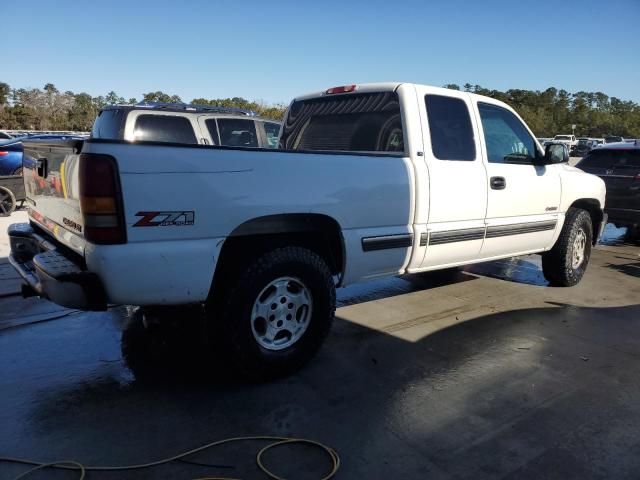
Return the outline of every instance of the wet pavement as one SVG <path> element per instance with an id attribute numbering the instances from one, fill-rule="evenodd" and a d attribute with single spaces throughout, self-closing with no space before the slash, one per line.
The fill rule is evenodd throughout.
<path id="1" fill-rule="evenodd" d="M 223 360 L 202 346 L 199 323 L 193 318 L 181 318 L 158 329 L 144 330 L 134 310 L 118 306 L 104 313 L 82 313 L 66 310 L 44 301 L 11 295 L 0 298 L 0 456 L 26 457 L 47 461 L 72 458 L 87 464 L 125 464 L 152 461 L 222 438 L 244 435 L 296 436 L 318 440 L 337 449 L 343 462 L 337 478 L 350 479 L 424 478 L 433 479 L 535 479 L 640 478 L 640 247 L 624 244 L 621 231 L 608 227 L 606 242 L 595 250 L 583 283 L 571 289 L 549 288 L 540 271 L 540 258 L 532 256 L 472 266 L 464 269 L 376 281 L 340 290 L 336 324 L 323 349 L 310 365 L 289 378 L 267 384 L 248 385 L 229 377 Z M 210 467 L 176 462 L 152 469 L 115 473 L 90 473 L 88 479 L 153 478 L 183 479 L 215 475 L 243 479 L 264 479 L 254 461 L 259 442 L 222 447 L 190 457 L 191 461 L 230 467 Z M 288 479 L 319 478 L 329 465 L 323 455 L 305 446 L 291 447 L 267 454 L 266 462 Z M 16 477 L 25 467 L 1 463 L 0 480 Z M 78 478 L 72 472 L 48 471 L 32 478 Z M 4 287 L 17 284 L 5 277 Z"/>

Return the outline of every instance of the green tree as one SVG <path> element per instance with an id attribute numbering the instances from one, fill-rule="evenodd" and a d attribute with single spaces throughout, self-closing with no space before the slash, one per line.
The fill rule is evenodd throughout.
<path id="1" fill-rule="evenodd" d="M 74 96 L 74 101 L 69 113 L 69 125 L 72 130 L 83 131 L 89 131 L 97 114 L 97 109 L 92 97 L 86 93 L 81 93 Z"/>
<path id="2" fill-rule="evenodd" d="M 11 90 L 10 86 L 6 83 L 2 82 L 0 82 L 0 106 L 3 106 L 7 104 L 10 96 L 11 94 Z"/>
<path id="3" fill-rule="evenodd" d="M 115 91 L 111 91 L 106 95 L 105 99 L 105 103 L 108 105 L 112 105 L 121 104 L 125 103 L 125 99 L 122 97 L 117 95 Z"/>
<path id="4" fill-rule="evenodd" d="M 143 102 L 148 102 L 171 103 L 182 103 L 181 98 L 177 95 L 170 95 L 165 93 L 161 91 L 157 91 L 153 92 L 143 93 Z"/>

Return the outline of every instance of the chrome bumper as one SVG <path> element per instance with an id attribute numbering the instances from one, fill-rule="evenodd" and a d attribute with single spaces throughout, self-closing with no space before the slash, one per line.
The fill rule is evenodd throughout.
<path id="1" fill-rule="evenodd" d="M 9 225 L 8 232 L 11 249 L 9 260 L 26 284 L 22 291 L 24 296 L 36 295 L 45 298 L 65 307 L 86 310 L 105 310 L 107 306 L 106 296 L 99 277 L 92 273 L 85 271 L 80 258 L 74 258 L 74 254 L 59 249 L 54 242 L 39 234 L 27 223 Z"/>

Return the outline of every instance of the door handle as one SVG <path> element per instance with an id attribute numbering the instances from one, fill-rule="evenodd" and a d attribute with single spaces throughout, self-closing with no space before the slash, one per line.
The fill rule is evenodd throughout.
<path id="1" fill-rule="evenodd" d="M 506 188 L 506 181 L 504 177 L 500 177 L 496 176 L 497 177 L 491 177 L 490 180 L 490 185 L 491 189 L 498 190 L 502 190 Z"/>

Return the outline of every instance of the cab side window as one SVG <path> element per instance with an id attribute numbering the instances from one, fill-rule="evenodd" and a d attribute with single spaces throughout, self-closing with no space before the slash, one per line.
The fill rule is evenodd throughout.
<path id="1" fill-rule="evenodd" d="M 217 120 L 220 138 L 220 144 L 224 146 L 245 147 L 259 147 L 255 124 L 253 120 L 233 119 L 219 119 Z"/>
<path id="2" fill-rule="evenodd" d="M 468 108 L 464 100 L 457 98 L 438 95 L 426 95 L 425 99 L 433 154 L 438 160 L 471 161 L 475 160 L 476 156 L 474 136 Z"/>
<path id="3" fill-rule="evenodd" d="M 188 118 L 180 116 L 158 115 L 145 114 L 137 117 L 134 128 L 134 136 L 136 141 L 149 141 L 175 143 L 190 144 L 198 144 L 192 125 Z"/>
<path id="4" fill-rule="evenodd" d="M 280 124 L 268 122 L 264 122 L 264 126 L 266 138 L 267 145 L 264 145 L 268 148 L 278 148 L 278 142 L 280 131 Z"/>
<path id="5" fill-rule="evenodd" d="M 509 110 L 490 104 L 479 102 L 478 107 L 482 124 L 487 152 L 488 161 L 494 163 L 510 163 L 532 165 L 537 153 L 535 142 L 533 138 L 519 119 Z"/>

